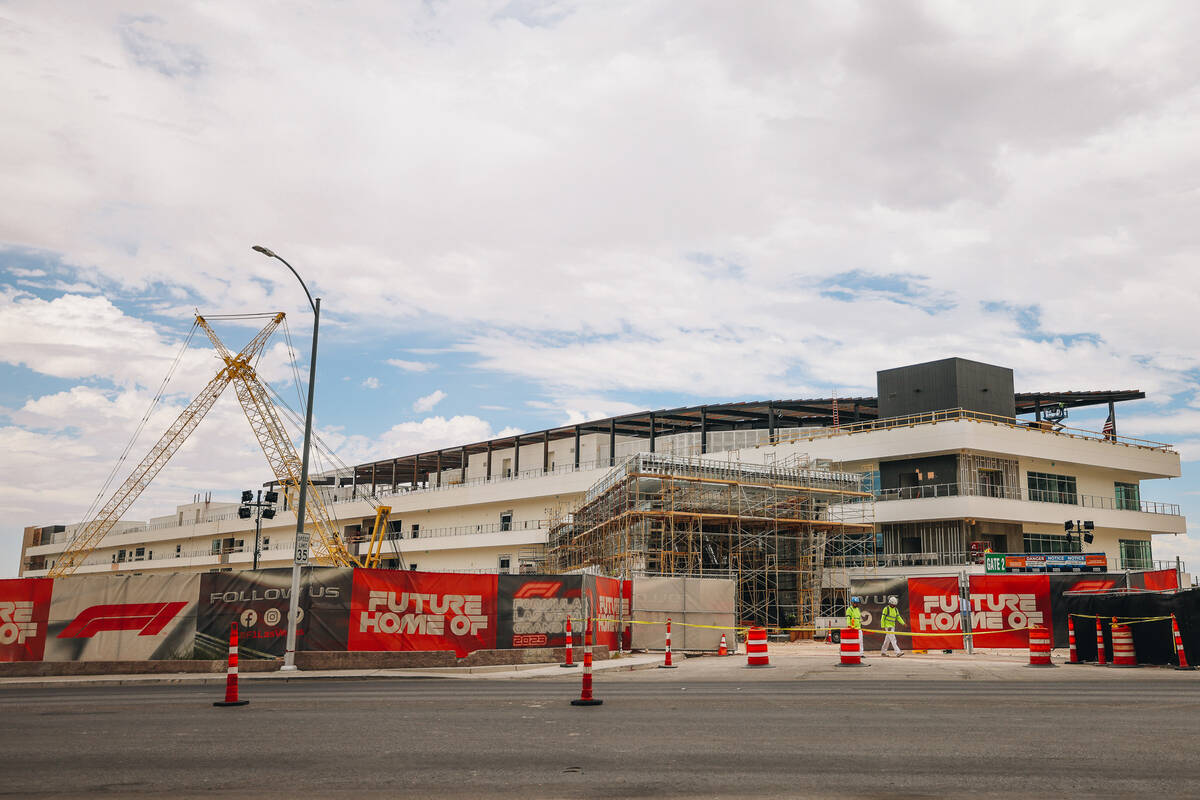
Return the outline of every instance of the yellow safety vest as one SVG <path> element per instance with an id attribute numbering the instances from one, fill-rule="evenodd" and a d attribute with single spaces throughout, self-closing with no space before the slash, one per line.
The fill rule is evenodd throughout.
<path id="1" fill-rule="evenodd" d="M 894 630 L 897 622 L 904 624 L 903 618 L 901 617 L 897 608 L 890 605 L 883 608 L 881 619 L 881 625 L 884 630 Z"/>
<path id="2" fill-rule="evenodd" d="M 853 606 L 847 607 L 846 616 L 846 626 L 855 629 L 861 629 L 861 610 Z"/>

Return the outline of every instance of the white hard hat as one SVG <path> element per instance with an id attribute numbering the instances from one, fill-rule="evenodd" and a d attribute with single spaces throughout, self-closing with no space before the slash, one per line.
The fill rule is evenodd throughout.
<path id="1" fill-rule="evenodd" d="M 898 598 L 895 596 L 890 596 L 888 599 L 889 604 L 893 605 L 897 605 L 898 603 Z"/>

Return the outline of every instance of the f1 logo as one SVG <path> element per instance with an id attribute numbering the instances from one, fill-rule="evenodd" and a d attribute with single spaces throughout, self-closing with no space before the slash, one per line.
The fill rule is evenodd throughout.
<path id="1" fill-rule="evenodd" d="M 556 597 L 558 592 L 562 586 L 562 582 L 548 582 L 530 581 L 521 586 L 513 595 L 514 598 L 531 598 L 538 597 L 551 599 Z"/>
<path id="2" fill-rule="evenodd" d="M 59 634 L 57 638 L 91 638 L 97 633 L 105 631 L 122 631 L 137 630 L 139 636 L 150 636 L 158 634 L 188 604 L 182 601 L 129 604 L 109 604 L 93 606 L 83 611 Z"/>

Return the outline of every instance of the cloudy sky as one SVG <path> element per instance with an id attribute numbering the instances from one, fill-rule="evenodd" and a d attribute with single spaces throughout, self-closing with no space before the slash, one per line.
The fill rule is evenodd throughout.
<path id="1" fill-rule="evenodd" d="M 1200 237 L 1200 5 L 1184 2 L 811 3 L 607 2 L 19 2 L 0 0 L 0 352 L 0 576 L 15 574 L 23 526 L 80 520 L 178 356 L 180 365 L 130 457 L 136 460 L 218 367 L 203 335 L 187 340 L 195 308 L 211 315 L 286 310 L 294 351 L 280 335 L 262 361 L 263 374 L 299 408 L 292 355 L 304 369 L 311 319 L 303 292 L 282 265 L 249 250 L 259 242 L 286 256 L 323 300 L 317 426 L 347 463 L 642 408 L 731 399 L 873 394 L 875 370 L 954 354 L 1013 366 L 1019 390 L 1142 388 L 1148 399 L 1120 407 L 1120 432 L 1178 444 L 1186 476 L 1143 486 L 1143 498 L 1193 505 L 1200 499 L 1200 351 L 1197 344 Z M 164 514 L 201 491 L 223 500 L 264 480 L 265 464 L 231 394 L 224 399 L 128 516 Z M 1156 558 L 1182 553 L 1200 569 L 1200 526 L 1187 538 L 1156 540 Z M 255 333 L 247 322 L 227 321 L 218 331 L 236 349 Z M 1103 414 L 1079 412 L 1070 422 L 1098 430 Z"/>

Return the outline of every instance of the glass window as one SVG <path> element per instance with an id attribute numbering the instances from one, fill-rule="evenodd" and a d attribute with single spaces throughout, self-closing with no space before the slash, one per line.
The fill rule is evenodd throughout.
<path id="1" fill-rule="evenodd" d="M 1151 569 L 1153 565 L 1150 542 L 1146 540 L 1119 540 L 1122 568 L 1129 569 Z"/>
<path id="2" fill-rule="evenodd" d="M 1080 552 L 1081 544 L 1078 535 L 1069 540 L 1066 535 L 1056 534 L 1023 533 L 1024 553 L 1057 553 Z"/>
<path id="3" fill-rule="evenodd" d="M 1030 471 L 1028 475 L 1029 500 L 1037 502 L 1049 502 L 1069 504 L 1078 504 L 1078 500 L 1076 478 L 1072 476 L 1035 472 Z"/>
<path id="4" fill-rule="evenodd" d="M 1119 510 L 1140 510 L 1141 506 L 1139 485 L 1137 483 L 1115 482 L 1114 486 L 1115 488 L 1116 508 Z"/>

